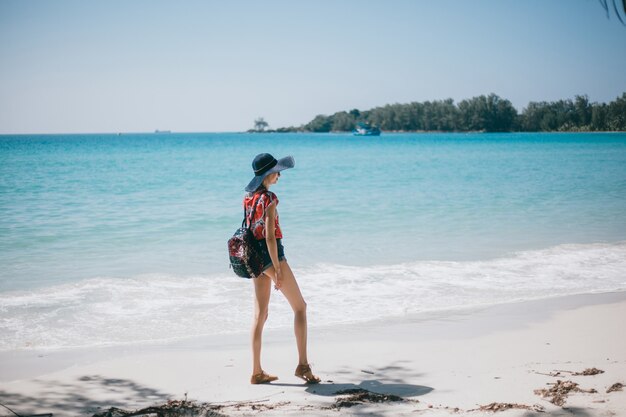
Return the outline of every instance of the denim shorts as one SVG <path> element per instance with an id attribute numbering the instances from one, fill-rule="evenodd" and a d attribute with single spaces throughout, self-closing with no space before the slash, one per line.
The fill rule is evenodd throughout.
<path id="1" fill-rule="evenodd" d="M 258 241 L 259 245 L 263 258 L 263 272 L 273 266 L 272 262 L 267 245 L 267 241 L 264 239 Z M 277 245 L 277 249 L 279 262 L 285 260 L 286 260 L 284 253 L 284 248 L 282 244 L 282 239 L 276 239 Z"/>

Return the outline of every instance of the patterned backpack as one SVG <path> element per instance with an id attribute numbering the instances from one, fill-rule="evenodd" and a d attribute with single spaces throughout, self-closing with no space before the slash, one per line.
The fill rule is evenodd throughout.
<path id="1" fill-rule="evenodd" d="M 244 206 L 244 218 L 241 226 L 228 241 L 228 249 L 230 262 L 230 266 L 239 277 L 246 278 L 255 278 L 261 275 L 263 268 L 263 258 L 261 252 L 259 243 L 256 239 L 251 229 L 257 204 L 261 198 L 260 195 L 256 201 L 251 212 L 251 217 L 248 222 Z"/>

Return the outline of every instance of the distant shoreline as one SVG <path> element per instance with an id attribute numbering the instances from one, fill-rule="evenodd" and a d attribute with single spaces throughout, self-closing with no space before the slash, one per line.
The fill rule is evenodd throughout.
<path id="1" fill-rule="evenodd" d="M 572 99 L 568 99 L 549 102 L 530 102 L 520 113 L 509 100 L 494 94 L 476 96 L 456 103 L 451 99 L 417 102 L 388 104 L 365 110 L 354 109 L 336 112 L 330 115 L 318 114 L 310 122 L 298 126 L 280 127 L 271 131 L 278 133 L 297 131 L 322 132 L 351 132 L 359 125 L 364 124 L 385 132 L 428 132 L 432 131 L 455 132 L 557 132 L 562 131 L 567 132 L 626 131 L 626 91 L 609 103 L 590 102 L 587 95 L 577 95 Z M 264 124 L 248 131 L 263 130 L 269 125 L 261 118 Z"/>
<path id="2" fill-rule="evenodd" d="M 457 131 L 429 130 L 385 130 L 381 133 L 388 134 L 406 134 L 410 133 L 421 134 L 474 134 L 508 134 L 525 133 L 529 134 L 538 133 L 557 134 L 561 133 L 565 134 L 574 133 L 587 133 L 592 134 L 599 133 L 626 133 L 626 130 L 616 130 L 606 131 L 602 130 L 594 131 L 579 131 L 575 130 L 569 131 L 487 131 L 483 130 Z M 234 133 L 252 134 L 285 133 L 321 134 L 353 134 L 348 131 L 313 132 L 297 130 L 291 131 L 268 130 L 266 131 L 255 131 L 233 132 Z M 212 132 L 203 132 L 206 133 L 214 133 Z"/>
<path id="3" fill-rule="evenodd" d="M 0 133 L 0 137 L 23 136 L 68 136 L 91 135 L 118 136 L 145 135 L 152 135 L 162 137 L 166 137 L 170 135 L 218 134 L 268 134 L 277 133 L 281 134 L 290 133 L 301 134 L 324 135 L 340 134 L 345 135 L 352 135 L 352 133 L 347 131 L 314 132 L 304 131 L 285 131 L 267 130 L 265 131 L 229 131 L 223 132 L 201 131 L 197 132 L 187 131 L 172 131 L 167 134 L 151 132 L 88 132 L 58 133 Z M 600 133 L 613 134 L 626 133 L 626 130 L 617 130 L 605 131 L 601 130 L 595 131 L 506 131 L 502 132 L 482 131 L 451 131 L 429 130 L 418 130 L 414 131 L 394 130 L 388 131 L 382 131 L 383 136 L 386 134 L 519 134 L 574 134 L 596 134 Z"/>

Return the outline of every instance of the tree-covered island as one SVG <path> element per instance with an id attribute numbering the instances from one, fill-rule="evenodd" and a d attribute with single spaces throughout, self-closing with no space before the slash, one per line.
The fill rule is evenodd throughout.
<path id="1" fill-rule="evenodd" d="M 362 111 L 355 109 L 337 112 L 331 115 L 318 115 L 308 123 L 297 127 L 287 127 L 270 130 L 258 129 L 249 131 L 266 132 L 351 132 L 357 123 L 364 123 L 378 127 L 384 131 L 407 132 L 425 131 L 454 132 L 482 131 L 487 132 L 511 132 L 520 131 L 535 132 L 542 131 L 551 132 L 626 131 L 626 92 L 619 97 L 609 103 L 590 103 L 587 95 L 579 95 L 574 98 L 549 102 L 531 102 L 519 113 L 509 100 L 502 98 L 495 94 L 485 95 L 463 100 L 456 105 L 452 99 L 407 103 L 409 104 L 391 104 Z"/>

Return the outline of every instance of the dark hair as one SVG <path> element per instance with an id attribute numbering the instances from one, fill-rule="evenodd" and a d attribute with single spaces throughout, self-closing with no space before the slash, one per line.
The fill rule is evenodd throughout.
<path id="1" fill-rule="evenodd" d="M 266 187 L 262 184 L 260 184 L 259 187 L 258 187 L 253 191 L 248 192 L 247 194 L 251 196 L 257 193 L 268 191 Z"/>

